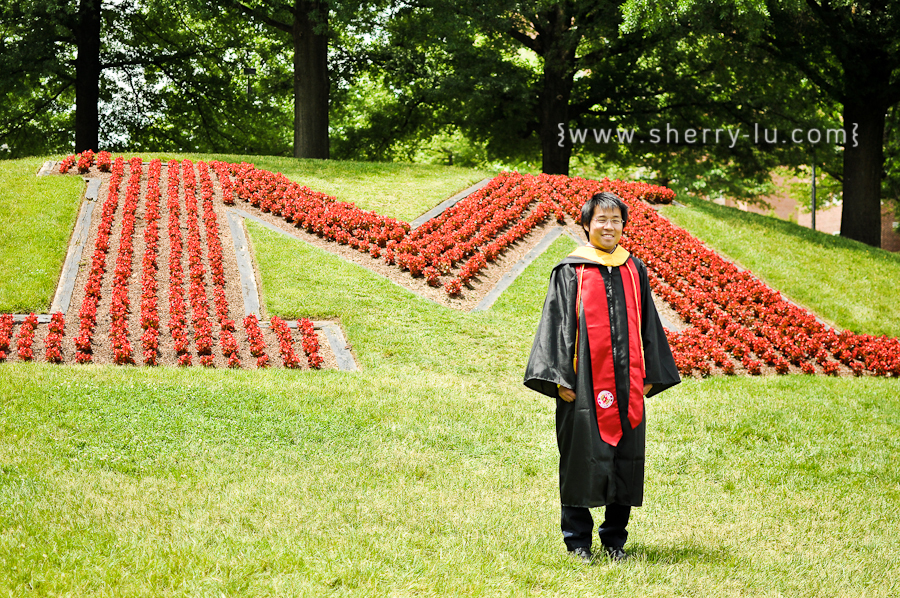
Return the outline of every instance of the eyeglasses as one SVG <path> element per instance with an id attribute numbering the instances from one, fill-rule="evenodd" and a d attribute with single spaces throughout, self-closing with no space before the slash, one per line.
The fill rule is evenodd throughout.
<path id="1" fill-rule="evenodd" d="M 621 219 L 617 218 L 608 219 L 603 217 L 593 219 L 593 223 L 599 226 L 605 226 L 608 222 L 614 227 L 619 227 L 623 225 L 623 221 Z"/>

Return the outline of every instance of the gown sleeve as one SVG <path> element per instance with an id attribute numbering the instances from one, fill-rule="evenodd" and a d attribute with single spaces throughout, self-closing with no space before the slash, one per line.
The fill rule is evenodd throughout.
<path id="1" fill-rule="evenodd" d="M 574 266 L 560 265 L 553 270 L 550 279 L 549 286 L 542 313 L 526 368 L 524 384 L 531 389 L 553 398 L 558 398 L 557 384 L 572 389 L 576 389 L 576 376 L 573 363 L 576 330 L 575 306 L 577 287 L 577 278 Z"/>
<path id="2" fill-rule="evenodd" d="M 635 258 L 640 279 L 642 316 L 642 336 L 644 348 L 646 371 L 645 383 L 654 385 L 646 397 L 651 397 L 677 384 L 681 381 L 671 350 L 652 297 L 646 268 L 642 262 Z"/>

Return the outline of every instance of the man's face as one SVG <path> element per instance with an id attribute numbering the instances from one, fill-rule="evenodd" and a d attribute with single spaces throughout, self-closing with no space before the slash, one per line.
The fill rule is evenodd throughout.
<path id="1" fill-rule="evenodd" d="M 619 208 L 609 208 L 603 209 L 596 207 L 589 226 L 584 228 L 589 235 L 591 245 L 607 252 L 612 252 L 616 247 L 622 234 L 623 228 L 623 224 L 621 214 Z"/>

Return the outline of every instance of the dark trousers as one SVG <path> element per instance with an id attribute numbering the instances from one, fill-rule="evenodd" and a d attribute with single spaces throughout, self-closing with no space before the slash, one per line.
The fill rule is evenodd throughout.
<path id="1" fill-rule="evenodd" d="M 593 521 L 588 508 L 580 507 L 571 507 L 562 505 L 561 527 L 565 543 L 569 552 L 579 547 L 591 548 L 592 543 Z M 623 547 L 627 539 L 628 533 L 626 529 L 630 516 L 631 506 L 611 504 L 606 506 L 605 518 L 598 530 L 598 535 L 602 544 L 611 547 Z"/>

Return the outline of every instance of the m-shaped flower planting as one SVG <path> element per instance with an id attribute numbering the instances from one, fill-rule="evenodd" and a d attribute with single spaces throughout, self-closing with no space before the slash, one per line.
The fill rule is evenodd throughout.
<path id="1" fill-rule="evenodd" d="M 144 167 L 141 157 L 128 160 L 125 197 L 121 198 L 121 185 L 126 179 L 126 162 L 107 153 L 84 153 L 65 158 L 58 171 L 88 171 L 95 159 L 99 170 L 110 173 L 78 315 L 78 330 L 73 349 L 75 362 L 88 363 L 107 341 L 114 363 L 156 365 L 167 351 L 171 362 L 191 366 L 195 355 L 203 366 L 266 367 L 274 364 L 269 354 L 280 355 L 282 367 L 300 367 L 292 326 L 279 318 L 272 318 L 269 343 L 255 316 L 234 318 L 227 296 L 228 281 L 238 275 L 226 266 L 217 204 L 251 206 L 330 242 L 351 247 L 372 260 L 381 260 L 454 296 L 478 288 L 478 274 L 536 228 L 552 219 L 559 223 L 580 219 L 580 208 L 589 197 L 600 191 L 613 191 L 630 205 L 630 219 L 621 244 L 647 264 L 652 289 L 690 325 L 682 332 L 666 331 L 682 374 L 809 373 L 900 376 L 900 340 L 831 329 L 746 271 L 742 271 L 658 214 L 649 204 L 672 202 L 672 190 L 644 183 L 609 180 L 596 181 L 555 175 L 500 174 L 488 184 L 414 230 L 406 222 L 367 211 L 246 163 L 170 161 L 164 171 L 158 159 Z M 21 324 L 17 335 L 11 317 L 0 314 L 0 358 L 34 359 L 35 319 Z M 308 367 L 320 368 L 319 341 L 309 319 L 301 318 L 295 327 Z M 130 325 L 134 239 L 140 231 L 144 249 L 135 296 L 140 299 L 140 338 Z M 56 314 L 44 341 L 46 361 L 65 362 L 62 314 Z M 107 257 L 115 239 L 117 244 L 113 276 L 106 276 Z M 158 303 L 164 299 L 168 306 L 167 336 L 163 333 Z M 167 276 L 161 273 L 158 260 L 162 243 L 168 250 Z M 94 335 L 101 320 L 108 341 Z M 158 230 L 162 220 L 168 229 L 162 242 Z M 131 343 L 140 341 L 140 354 L 136 359 Z M 235 319 L 239 319 L 245 332 L 238 337 Z M 160 185 L 164 179 L 167 192 L 163 203 Z"/>

